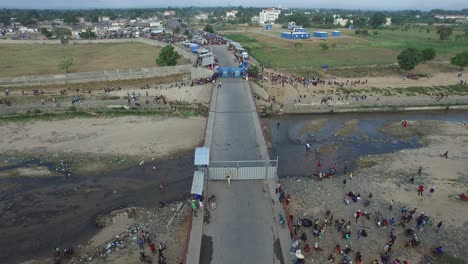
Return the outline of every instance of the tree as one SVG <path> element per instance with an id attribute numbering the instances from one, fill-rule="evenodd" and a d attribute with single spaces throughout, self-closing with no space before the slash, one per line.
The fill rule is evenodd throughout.
<path id="1" fill-rule="evenodd" d="M 378 35 L 378 31 L 375 31 L 374 29 L 373 34 L 374 36 Z"/>
<path id="2" fill-rule="evenodd" d="M 174 34 L 179 34 L 181 32 L 181 28 L 182 27 L 178 26 L 174 28 L 173 31 Z"/>
<path id="3" fill-rule="evenodd" d="M 402 15 L 399 15 L 398 14 L 394 15 L 391 19 L 392 25 L 402 25 L 404 23 L 404 19 Z"/>
<path id="4" fill-rule="evenodd" d="M 69 73 L 69 69 L 73 64 L 73 58 L 71 57 L 66 57 L 59 63 L 58 68 L 62 70 L 65 70 L 66 73 Z"/>
<path id="5" fill-rule="evenodd" d="M 254 78 L 258 78 L 259 74 L 259 67 L 255 65 L 250 65 L 247 71 L 249 76 L 253 77 Z"/>
<path id="6" fill-rule="evenodd" d="M 386 22 L 386 17 L 384 13 L 378 12 L 379 13 L 374 13 L 370 18 L 368 22 L 369 25 L 374 29 L 378 28 L 380 26 Z"/>
<path id="7" fill-rule="evenodd" d="M 431 60 L 435 58 L 436 52 L 433 48 L 426 48 L 421 51 L 423 61 L 427 61 Z"/>
<path id="8" fill-rule="evenodd" d="M 294 14 L 287 16 L 282 15 L 277 19 L 276 19 L 275 23 L 282 24 L 287 24 L 290 22 L 294 22 L 297 24 L 295 25 L 300 25 L 304 27 L 310 27 L 312 22 L 320 24 L 325 24 L 325 22 L 330 20 L 321 15 L 318 17 L 313 17 L 312 20 L 309 16 L 304 14 L 305 13 L 294 13 Z M 333 23 L 333 17 L 331 17 L 332 19 L 331 23 Z"/>
<path id="9" fill-rule="evenodd" d="M 361 28 L 366 27 L 367 23 L 367 19 L 363 17 L 358 17 L 354 19 L 354 25 L 355 25 L 359 28 Z"/>
<path id="10" fill-rule="evenodd" d="M 82 32 L 79 33 L 80 38 L 85 39 L 92 39 L 97 37 L 96 33 L 91 30 L 91 28 L 87 28 L 86 31 Z"/>
<path id="11" fill-rule="evenodd" d="M 451 58 L 451 64 L 457 66 L 458 66 L 461 68 L 468 66 L 468 52 L 461 52 L 463 53 L 456 54 L 455 57 Z"/>
<path id="12" fill-rule="evenodd" d="M 159 55 L 159 56 L 156 60 L 156 64 L 160 66 L 173 66 L 177 64 L 177 60 L 180 56 L 175 50 L 174 52 L 174 48 L 172 45 L 168 45 L 163 48 L 162 49 Z"/>
<path id="13" fill-rule="evenodd" d="M 348 20 L 345 25 L 344 28 L 349 28 L 352 24 L 350 20 Z"/>
<path id="14" fill-rule="evenodd" d="M 329 48 L 327 44 L 325 43 L 321 43 L 320 46 L 321 50 L 324 51 L 328 50 Z"/>
<path id="15" fill-rule="evenodd" d="M 46 28 L 42 27 L 41 30 L 40 30 L 43 35 L 47 38 L 51 38 L 53 35 L 51 31 L 50 31 Z"/>
<path id="16" fill-rule="evenodd" d="M 453 28 L 452 27 L 444 26 L 446 25 L 442 25 L 437 28 L 437 34 L 439 34 L 440 40 L 444 41 L 448 40 L 450 36 L 451 36 L 453 32 Z"/>
<path id="17" fill-rule="evenodd" d="M 56 37 L 61 39 L 62 38 L 66 36 L 71 36 L 72 34 L 72 33 L 69 29 L 61 27 L 56 27 L 55 29 L 54 27 L 53 33 Z"/>
<path id="18" fill-rule="evenodd" d="M 208 24 L 204 27 L 203 31 L 204 30 L 205 32 L 214 33 L 214 31 L 213 27 L 209 24 Z"/>
<path id="19" fill-rule="evenodd" d="M 400 67 L 405 70 L 411 70 L 415 68 L 422 60 L 422 55 L 420 50 L 415 48 L 408 48 L 403 51 L 397 56 L 397 60 Z"/>
<path id="20" fill-rule="evenodd" d="M 65 17 L 63 21 L 66 24 L 71 25 L 75 25 L 79 22 L 78 19 L 74 16 L 72 15 L 68 15 L 70 16 Z"/>

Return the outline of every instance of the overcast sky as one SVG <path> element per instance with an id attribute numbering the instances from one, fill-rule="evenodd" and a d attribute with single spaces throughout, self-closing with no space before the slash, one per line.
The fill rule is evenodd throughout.
<path id="1" fill-rule="evenodd" d="M 0 8 L 60 9 L 69 8 L 121 8 L 154 7 L 166 7 L 170 6 L 174 7 L 191 6 L 226 6 L 230 5 L 235 6 L 241 5 L 244 6 L 271 7 L 284 6 L 291 8 L 298 7 L 310 8 L 314 7 L 321 8 L 332 8 L 349 9 L 392 10 L 411 9 L 428 10 L 437 8 L 455 10 L 459 10 L 464 8 L 468 8 L 468 0 L 394 0 L 390 1 L 378 0 L 301 0 L 227 0 L 223 1 L 215 0 L 0 0 Z"/>

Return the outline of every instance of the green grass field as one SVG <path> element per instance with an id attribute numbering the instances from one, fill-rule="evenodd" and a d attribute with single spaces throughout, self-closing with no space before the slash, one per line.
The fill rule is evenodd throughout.
<path id="1" fill-rule="evenodd" d="M 340 29 L 343 33 L 343 37 L 321 40 L 313 38 L 308 40 L 287 40 L 279 38 L 280 32 L 285 30 L 276 29 L 271 31 L 249 30 L 245 33 L 225 34 L 227 38 L 240 42 L 260 63 L 269 67 L 289 68 L 300 67 L 315 67 L 327 64 L 331 66 L 347 66 L 380 65 L 392 64 L 397 62 L 396 57 L 402 50 L 408 47 L 427 48 L 433 48 L 437 51 L 436 61 L 446 61 L 457 53 L 468 50 L 468 40 L 455 40 L 454 36 L 463 32 L 455 30 L 452 39 L 444 43 L 440 41 L 434 28 L 428 34 L 425 29 L 413 29 L 406 31 L 379 30 L 377 36 L 356 36 L 352 30 Z M 329 49 L 323 52 L 320 48 L 320 43 L 327 43 Z M 310 32 L 318 29 L 309 29 Z"/>
<path id="2" fill-rule="evenodd" d="M 39 74 L 65 73 L 58 68 L 59 63 L 66 57 L 72 57 L 74 60 L 73 65 L 70 69 L 70 72 L 79 72 L 109 70 L 119 68 L 148 67 L 155 66 L 155 60 L 159 54 L 161 48 L 140 43 L 108 43 L 104 44 L 76 44 L 72 45 L 50 44 L 45 45 L 41 44 L 0 44 L 0 54 L 2 54 L 0 61 L 0 76 L 41 75 Z M 186 64 L 190 62 L 183 57 L 179 60 L 179 64 Z"/>

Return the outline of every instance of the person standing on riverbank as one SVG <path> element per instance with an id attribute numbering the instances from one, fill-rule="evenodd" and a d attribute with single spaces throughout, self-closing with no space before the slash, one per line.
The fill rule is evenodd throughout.
<path id="1" fill-rule="evenodd" d="M 434 186 L 432 186 L 429 191 L 428 195 L 426 196 L 431 197 L 432 197 L 432 195 L 435 191 L 435 190 Z"/>
<path id="2" fill-rule="evenodd" d="M 446 160 L 448 157 L 448 151 L 447 151 L 442 155 L 441 156 L 441 157 L 445 157 Z"/>
<path id="3" fill-rule="evenodd" d="M 418 188 L 418 195 L 423 196 L 423 193 L 424 189 L 423 185 L 419 185 Z"/>
<path id="4" fill-rule="evenodd" d="M 436 229 L 436 233 L 438 233 L 443 223 L 443 221 L 440 221 L 437 226 Z"/>

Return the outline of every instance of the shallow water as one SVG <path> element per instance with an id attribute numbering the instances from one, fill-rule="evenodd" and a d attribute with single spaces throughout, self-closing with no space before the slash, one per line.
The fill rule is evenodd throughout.
<path id="1" fill-rule="evenodd" d="M 17 263 L 31 258 L 50 255 L 54 247 L 64 248 L 70 246 L 74 247 L 90 238 L 96 232 L 95 219 L 97 215 L 107 213 L 113 210 L 131 206 L 152 207 L 158 207 L 160 201 L 176 201 L 188 197 L 194 169 L 193 162 L 193 156 L 188 155 L 176 159 L 154 162 L 115 172 L 92 176 L 68 175 L 68 165 L 59 163 L 45 163 L 38 160 L 19 160 L 1 157 L 0 161 L 9 163 L 0 170 L 11 169 L 36 165 L 45 166 L 52 170 L 63 170 L 61 176 L 44 178 L 34 177 L 12 177 L 0 179 L 0 185 L 9 185 L 10 187 L 0 192 L 0 254 L 0 263 Z M 159 190 L 159 183 L 162 177 L 165 185 L 165 190 Z M 157 166 L 156 173 L 151 167 Z"/>
<path id="2" fill-rule="evenodd" d="M 322 114 L 310 115 L 286 116 L 268 120 L 272 138 L 272 159 L 279 158 L 278 173 L 280 177 L 292 176 L 297 177 L 305 177 L 317 173 L 317 160 L 321 161 L 321 172 L 327 172 L 336 162 L 339 173 L 343 173 L 345 164 L 347 164 L 348 172 L 356 167 L 355 161 L 361 156 L 390 153 L 398 150 L 421 147 L 417 136 L 406 138 L 400 138 L 378 132 L 379 128 L 383 126 L 387 120 L 391 122 L 405 120 L 439 120 L 453 122 L 468 122 L 468 111 L 442 111 L 440 112 L 413 112 L 379 113 Z M 327 123 L 324 127 L 312 133 L 300 133 L 303 126 L 308 122 L 319 119 L 326 119 Z M 341 136 L 335 136 L 336 132 L 349 120 L 359 120 L 355 130 L 351 135 Z M 312 152 L 305 152 L 305 143 L 311 144 Z M 319 148 L 318 154 L 313 150 L 317 147 Z M 276 126 L 279 121 L 281 126 Z"/>

